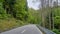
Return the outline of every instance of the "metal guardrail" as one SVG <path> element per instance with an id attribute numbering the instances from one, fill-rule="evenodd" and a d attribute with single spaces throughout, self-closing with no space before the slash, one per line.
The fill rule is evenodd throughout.
<path id="1" fill-rule="evenodd" d="M 36 26 L 45 34 L 57 34 L 53 32 L 52 31 L 47 29 L 40 26 Z"/>

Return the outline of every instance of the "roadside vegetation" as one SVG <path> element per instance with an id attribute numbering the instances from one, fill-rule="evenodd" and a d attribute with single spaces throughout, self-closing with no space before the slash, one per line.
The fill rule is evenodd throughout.
<path id="1" fill-rule="evenodd" d="M 2 32 L 13 29 L 14 28 L 16 28 L 24 25 L 31 24 L 37 24 L 43 27 L 47 28 L 51 30 L 57 34 L 60 34 L 60 6 L 56 6 L 52 7 L 52 8 L 47 6 L 47 8 L 42 7 L 44 8 L 38 10 L 34 10 L 34 9 L 28 7 L 27 5 L 27 3 L 28 5 L 27 0 L 22 0 L 24 1 L 20 0 L 0 0 L 0 32 Z M 54 5 L 55 5 L 55 4 L 54 3 Z"/>

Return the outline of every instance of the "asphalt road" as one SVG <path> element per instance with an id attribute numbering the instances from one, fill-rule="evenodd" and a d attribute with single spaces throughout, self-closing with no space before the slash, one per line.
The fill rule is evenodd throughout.
<path id="1" fill-rule="evenodd" d="M 1 33 L 0 34 L 42 34 L 42 32 L 35 26 L 37 25 L 27 25 L 25 26 L 19 27 L 15 29 L 12 29 L 12 30 Z"/>

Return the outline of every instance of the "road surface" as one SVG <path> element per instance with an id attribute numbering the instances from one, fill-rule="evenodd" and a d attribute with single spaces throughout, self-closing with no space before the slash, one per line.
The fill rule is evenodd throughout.
<path id="1" fill-rule="evenodd" d="M 19 27 L 15 29 L 12 29 L 12 30 L 1 33 L 2 34 L 44 34 L 35 26 L 37 25 L 28 25 L 20 27 Z"/>

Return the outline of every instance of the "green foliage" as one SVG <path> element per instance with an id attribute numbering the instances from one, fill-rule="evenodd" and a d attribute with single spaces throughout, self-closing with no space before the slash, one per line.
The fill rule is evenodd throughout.
<path id="1" fill-rule="evenodd" d="M 28 24 L 40 24 L 42 16 L 41 18 L 41 16 L 39 11 L 37 10 L 31 9 L 29 8 L 28 10 L 27 4 L 27 0 L 0 0 L 0 31 L 3 31 L 7 30 L 20 26 Z M 60 6 L 59 8 L 55 7 L 57 8 L 53 8 L 52 10 L 54 14 L 54 17 L 53 15 L 55 22 L 54 20 L 55 28 L 59 27 L 57 28 L 59 29 L 60 27 Z M 59 30 L 56 30 L 58 29 L 54 29 L 53 31 L 58 34 L 60 34 Z M 50 11 L 50 8 L 46 8 L 45 10 L 44 12 L 44 8 L 43 11 L 44 13 L 45 11 Z M 48 20 L 50 18 L 45 19 L 47 20 L 48 23 Z M 49 14 L 48 17 L 46 14 L 43 16 L 47 16 L 48 18 Z M 48 26 L 50 24 L 46 25 Z M 46 10 L 46 9 L 47 9 L 48 10 Z"/>
<path id="2" fill-rule="evenodd" d="M 8 18 L 7 17 L 6 11 L 3 9 L 3 5 L 1 1 L 0 4 L 0 19 Z"/>
<path id="3" fill-rule="evenodd" d="M 26 4 L 26 0 L 22 1 L 23 0 L 16 0 L 16 4 L 13 6 L 16 8 L 14 8 L 16 11 L 16 18 L 22 20 L 28 20 L 26 19 L 28 16 L 28 11 L 25 10 L 27 9 L 26 6 L 27 8 Z"/>
<path id="4" fill-rule="evenodd" d="M 12 29 L 13 28 L 27 24 L 30 24 L 28 23 L 27 22 L 28 14 L 28 10 L 27 7 L 28 9 L 27 5 L 27 1 L 25 0 L 21 1 L 23 0 L 0 0 L 0 32 L 1 32 Z M 18 20 L 17 21 L 17 19 L 18 19 Z"/>
<path id="5" fill-rule="evenodd" d="M 55 23 L 56 25 L 60 24 L 60 16 L 56 16 L 55 19 Z"/>
<path id="6" fill-rule="evenodd" d="M 16 15 L 16 11 L 15 13 L 14 8 L 15 0 L 4 0 L 3 5 L 4 10 L 5 9 L 7 14 L 11 14 L 14 18 Z"/>
<path id="7" fill-rule="evenodd" d="M 35 24 L 40 24 L 41 19 L 40 14 L 38 10 L 35 10 L 31 8 L 30 7 L 28 11 L 29 11 L 28 19 L 28 23 Z"/>
<path id="8" fill-rule="evenodd" d="M 56 7 L 58 8 L 53 8 L 53 9 L 55 16 L 60 16 L 60 7 Z"/>
<path id="9" fill-rule="evenodd" d="M 20 23 L 17 22 L 16 24 L 16 19 L 10 18 L 12 19 L 5 19 L 1 20 L 0 18 L 0 32 L 1 32 L 12 29 L 13 28 L 15 28 L 19 26 L 22 26 L 24 24 L 19 24 L 22 23 L 22 21 L 20 21 Z"/>
<path id="10" fill-rule="evenodd" d="M 55 28 L 56 28 L 60 29 L 60 7 L 55 7 L 57 8 L 53 8 L 54 14 L 54 20 Z"/>
<path id="11" fill-rule="evenodd" d="M 60 7 L 55 7 L 53 8 L 54 18 L 54 24 L 56 29 L 52 30 L 57 34 L 60 34 Z"/>
<path id="12" fill-rule="evenodd" d="M 4 1 L 5 0 L 0 0 L 0 3 Z"/>
<path id="13" fill-rule="evenodd" d="M 58 29 L 54 29 L 53 32 L 57 33 L 55 34 L 60 34 L 59 30 Z"/>

